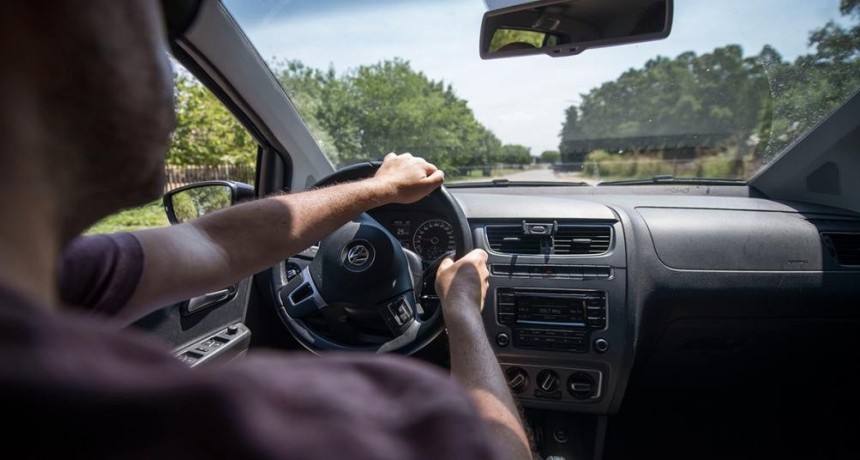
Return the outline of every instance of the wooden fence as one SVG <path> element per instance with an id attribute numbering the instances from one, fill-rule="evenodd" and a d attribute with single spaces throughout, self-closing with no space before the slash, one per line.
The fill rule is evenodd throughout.
<path id="1" fill-rule="evenodd" d="M 251 184 L 253 185 L 255 177 L 255 165 L 227 165 L 193 166 L 181 166 L 169 165 L 165 167 L 166 180 L 165 183 L 165 192 L 189 184 L 209 180 L 229 180 Z"/>

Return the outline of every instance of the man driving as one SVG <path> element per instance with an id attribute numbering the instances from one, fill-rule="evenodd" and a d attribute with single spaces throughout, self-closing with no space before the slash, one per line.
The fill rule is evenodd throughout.
<path id="1" fill-rule="evenodd" d="M 224 366 L 192 369 L 175 359 L 161 342 L 122 327 L 160 307 L 232 284 L 301 251 L 362 212 L 385 204 L 415 202 L 443 184 L 443 172 L 419 157 L 389 154 L 373 178 L 299 193 L 286 194 L 239 205 L 185 224 L 127 234 L 77 238 L 91 224 L 115 211 L 151 201 L 162 192 L 164 160 L 173 123 L 172 82 L 159 3 L 154 0 L 59 0 L 51 2 L 11 2 L 0 16 L 0 101 L 0 173 L 3 201 L 0 207 L 0 382 L 9 429 L 3 439 L 20 457 L 153 458 L 528 458 L 530 454 L 522 424 L 484 330 L 480 312 L 486 292 L 486 254 L 475 250 L 457 261 L 443 260 L 436 279 L 451 350 L 451 376 L 415 362 L 394 356 L 332 355 L 322 357 L 259 352 Z"/>

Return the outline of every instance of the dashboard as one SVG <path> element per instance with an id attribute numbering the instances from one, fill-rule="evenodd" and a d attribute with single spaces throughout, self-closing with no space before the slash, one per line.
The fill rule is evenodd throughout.
<path id="1" fill-rule="evenodd" d="M 444 215 L 431 211 L 422 211 L 379 209 L 368 213 L 381 224 L 393 235 L 398 239 L 403 247 L 419 254 L 425 262 L 431 262 L 447 252 L 455 250 L 458 242 L 453 226 Z"/>
<path id="2" fill-rule="evenodd" d="M 488 251 L 491 273 L 487 304 L 483 312 L 486 331 L 514 394 L 525 407 L 599 414 L 616 414 L 635 395 L 652 398 L 650 391 L 670 389 L 726 395 L 753 386 L 792 388 L 796 383 L 786 378 L 799 372 L 798 363 L 815 362 L 817 371 L 848 382 L 844 363 L 855 360 L 860 341 L 851 331 L 860 321 L 860 215 L 834 208 L 768 200 L 745 186 L 640 186 L 626 189 L 615 187 L 518 187 L 451 190 L 470 222 L 474 245 Z M 536 226 L 541 235 L 529 234 Z"/>
<path id="3" fill-rule="evenodd" d="M 828 373 L 828 381 L 846 382 L 844 362 L 855 361 L 860 339 L 852 332 L 860 320 L 860 215 L 835 208 L 769 200 L 745 186 L 659 186 L 626 187 L 524 187 L 448 189 L 468 219 L 468 234 L 458 233 L 450 223 L 456 221 L 437 200 L 427 199 L 408 205 L 388 205 L 368 212 L 408 249 L 418 253 L 426 263 L 453 249 L 482 248 L 488 253 L 489 287 L 483 314 L 485 330 L 513 393 L 525 408 L 588 414 L 616 414 L 638 396 L 648 401 L 652 391 L 671 389 L 725 395 L 752 384 L 792 386 L 781 378 L 796 371 L 794 362 L 815 362 L 815 372 Z M 310 260 L 292 260 L 301 267 Z"/>

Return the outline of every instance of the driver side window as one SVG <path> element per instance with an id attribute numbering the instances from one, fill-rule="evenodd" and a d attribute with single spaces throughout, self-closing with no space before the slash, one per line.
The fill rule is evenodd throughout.
<path id="1" fill-rule="evenodd" d="M 232 180 L 253 185 L 256 165 L 257 145 L 247 131 L 215 96 L 192 75 L 177 62 L 173 60 L 175 81 L 174 105 L 176 113 L 177 123 L 166 158 L 165 171 L 165 192 L 189 184 L 207 180 Z M 109 233 L 165 226 L 169 224 L 160 199 L 142 206 L 121 211 L 102 219 L 84 233 L 90 234 Z"/>

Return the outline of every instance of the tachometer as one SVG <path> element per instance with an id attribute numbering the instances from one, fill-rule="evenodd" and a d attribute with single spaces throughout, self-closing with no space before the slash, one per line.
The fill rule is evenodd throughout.
<path id="1" fill-rule="evenodd" d="M 413 249 L 426 261 L 431 261 L 437 258 L 446 252 L 456 249 L 456 244 L 453 227 L 450 223 L 440 219 L 432 219 L 423 223 L 417 228 L 413 237 Z"/>

